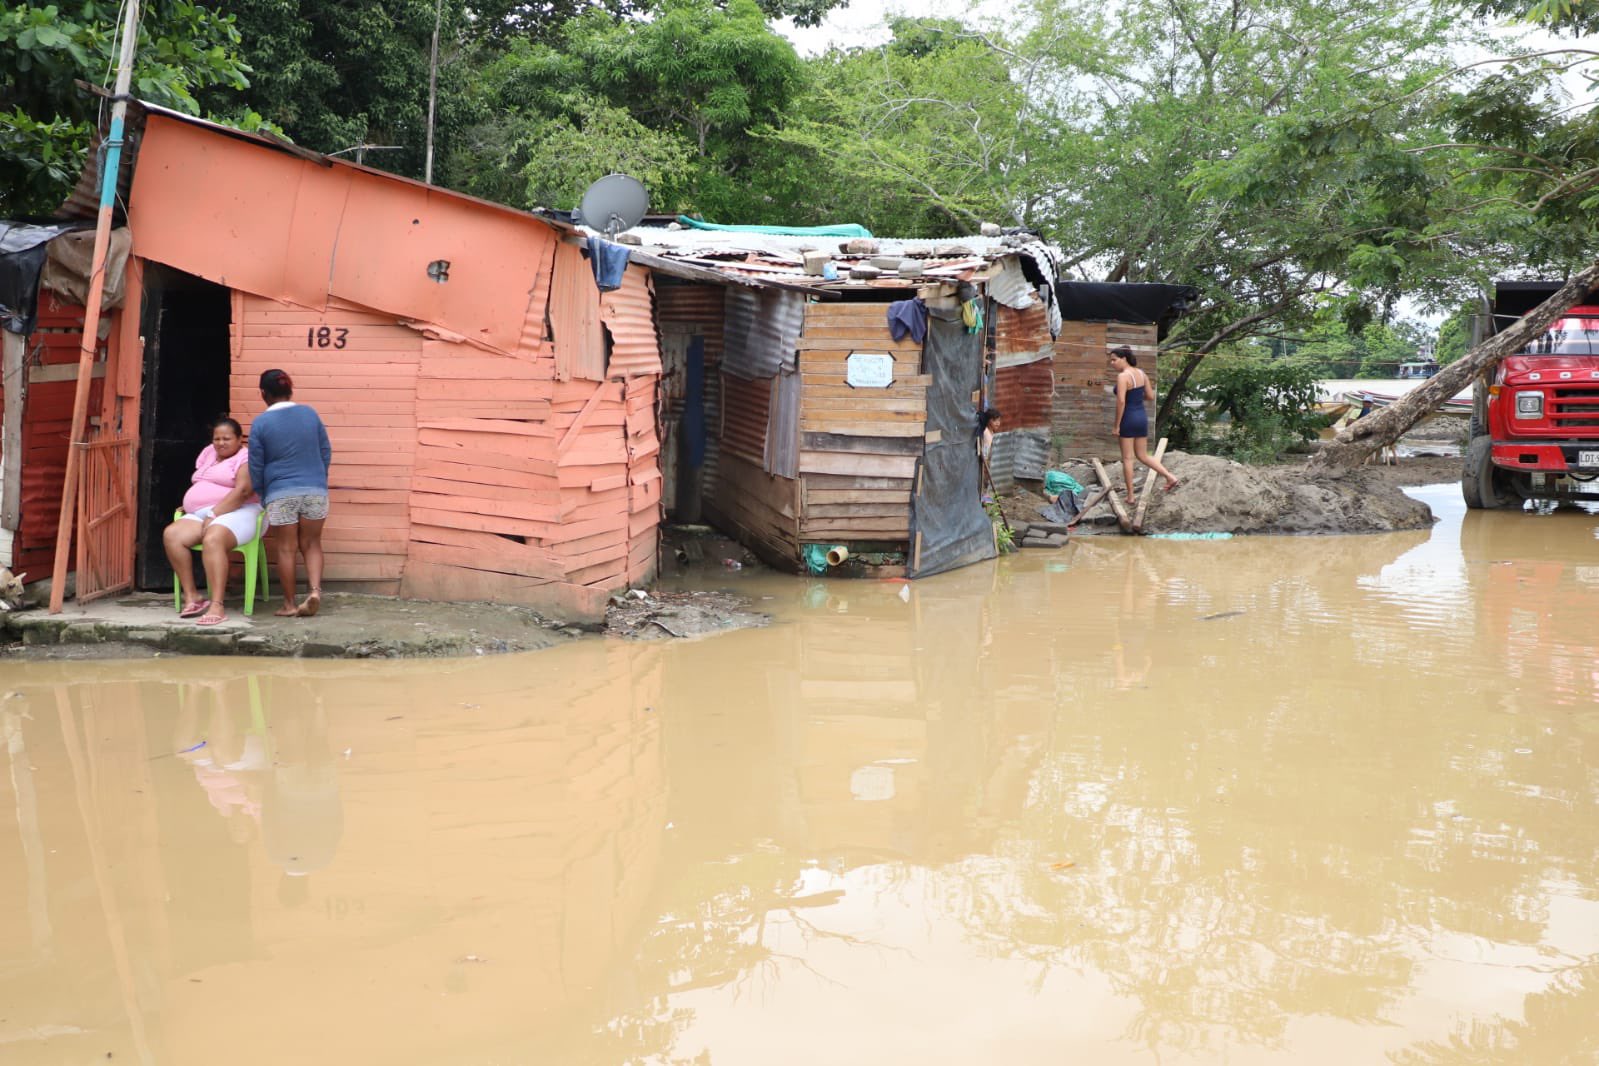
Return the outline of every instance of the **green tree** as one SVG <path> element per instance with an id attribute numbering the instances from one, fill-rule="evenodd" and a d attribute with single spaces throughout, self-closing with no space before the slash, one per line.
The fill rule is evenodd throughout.
<path id="1" fill-rule="evenodd" d="M 804 83 L 804 68 L 790 43 L 772 30 L 754 0 L 732 0 L 724 6 L 705 0 L 666 0 L 648 21 L 619 22 L 596 10 L 567 23 L 556 45 L 520 38 L 483 69 L 470 108 L 483 117 L 465 132 L 448 169 L 449 180 L 475 194 L 529 206 L 573 207 L 582 185 L 614 168 L 634 170 L 646 182 L 657 210 L 697 210 L 710 217 L 757 221 L 779 212 L 766 193 L 791 171 L 780 161 L 775 167 L 762 131 L 779 122 Z"/>
<path id="2" fill-rule="evenodd" d="M 320 152 L 338 152 L 362 144 L 398 146 L 399 150 L 365 154 L 364 163 L 420 178 L 425 156 L 430 47 L 435 21 L 435 0 L 230 0 L 229 7 L 244 42 L 244 52 L 258 75 L 247 96 L 252 107 L 297 143 Z M 473 119 L 468 88 L 473 72 L 474 27 L 464 0 L 444 0 L 442 7 L 441 57 L 436 125 L 437 155 L 449 153 L 456 134 Z M 207 94 L 205 103 L 220 111 L 226 102 Z"/>
<path id="3" fill-rule="evenodd" d="M 70 5 L 11 3 L 0 10 L 0 99 L 7 110 L 0 110 L 0 218 L 47 213 L 60 205 L 81 171 L 101 101 L 75 86 L 76 79 L 97 85 L 111 82 L 118 37 L 118 5 L 110 0 L 81 0 Z M 232 19 L 189 0 L 157 0 L 146 4 L 140 24 L 132 91 L 142 99 L 193 114 L 202 112 L 201 96 L 217 101 L 226 112 L 248 124 L 252 117 L 239 111 L 239 91 L 247 87 L 250 69 L 239 56 L 240 37 Z"/>

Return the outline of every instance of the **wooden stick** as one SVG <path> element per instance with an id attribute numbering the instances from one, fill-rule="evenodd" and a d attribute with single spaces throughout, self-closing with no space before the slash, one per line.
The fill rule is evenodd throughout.
<path id="1" fill-rule="evenodd" d="M 1157 476 L 1154 469 L 1148 469 L 1146 475 L 1145 482 L 1142 488 L 1133 522 L 1133 532 L 1141 534 L 1143 529 L 1143 522 L 1152 495 L 1154 483 Z M 1159 441 L 1154 457 L 1155 463 L 1159 464 L 1165 453 L 1169 439 L 1163 436 Z"/>
<path id="2" fill-rule="evenodd" d="M 1111 490 L 1107 487 L 1102 487 L 1091 496 L 1072 519 L 1067 524 L 1068 529 L 1074 528 L 1086 517 L 1087 513 L 1104 500 Z"/>
<path id="3" fill-rule="evenodd" d="M 999 511 L 1002 526 L 1008 534 L 1013 532 L 1004 513 L 997 489 L 994 485 L 988 463 L 985 458 L 980 457 L 980 469 L 996 507 Z"/>
<path id="4" fill-rule="evenodd" d="M 1108 491 L 1108 499 L 1117 518 L 1118 523 L 1124 532 L 1132 532 L 1132 523 L 1125 507 L 1116 493 L 1101 461 L 1096 457 L 1090 461 L 1100 482 Z"/>

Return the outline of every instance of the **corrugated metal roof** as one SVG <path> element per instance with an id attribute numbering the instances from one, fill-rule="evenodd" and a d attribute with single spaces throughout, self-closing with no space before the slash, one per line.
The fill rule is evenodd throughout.
<path id="1" fill-rule="evenodd" d="M 1019 310 L 1042 306 L 1036 286 L 1027 279 L 1017 256 L 1011 255 L 1000 259 L 991 269 L 986 285 L 988 294 L 1004 306 Z"/>
<path id="2" fill-rule="evenodd" d="M 610 377 L 627 377 L 661 373 L 661 360 L 653 313 L 653 304 L 649 281 L 650 275 L 645 269 L 629 264 L 624 273 L 622 287 L 600 295 L 601 319 L 610 332 L 613 342 L 608 371 Z"/>
<path id="3" fill-rule="evenodd" d="M 805 300 L 802 295 L 781 290 L 756 290 L 728 288 L 725 295 L 723 370 L 747 379 L 764 379 L 772 377 L 785 367 L 791 369 L 797 367 L 796 350 L 804 316 Z"/>

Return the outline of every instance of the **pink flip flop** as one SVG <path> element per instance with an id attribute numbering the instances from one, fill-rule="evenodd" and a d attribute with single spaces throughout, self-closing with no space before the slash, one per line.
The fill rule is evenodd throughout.
<path id="1" fill-rule="evenodd" d="M 207 599 L 200 599 L 186 606 L 179 612 L 178 617 L 181 619 L 187 619 L 196 617 L 205 613 L 212 603 Z"/>
<path id="2" fill-rule="evenodd" d="M 209 613 L 197 619 L 196 625 L 201 626 L 215 626 L 227 621 L 227 616 L 213 613 Z"/>

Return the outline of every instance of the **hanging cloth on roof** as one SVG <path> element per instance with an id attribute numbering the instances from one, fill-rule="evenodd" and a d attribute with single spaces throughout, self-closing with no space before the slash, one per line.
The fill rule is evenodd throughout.
<path id="1" fill-rule="evenodd" d="M 606 241 L 596 237 L 588 238 L 590 261 L 598 288 L 601 293 L 615 290 L 621 287 L 624 273 L 630 254 L 630 249 L 626 246 Z"/>
<path id="2" fill-rule="evenodd" d="M 0 221 L 0 329 L 24 336 L 31 334 L 35 327 L 40 276 L 47 257 L 47 243 L 64 233 L 91 225 L 86 222 L 57 223 L 38 225 Z"/>
<path id="3" fill-rule="evenodd" d="M 928 312 L 926 304 L 918 298 L 890 303 L 887 308 L 887 319 L 892 338 L 897 341 L 903 339 L 908 333 L 918 344 L 923 342 L 927 332 Z"/>
<path id="4" fill-rule="evenodd" d="M 716 224 L 680 215 L 677 220 L 680 224 L 694 229 L 721 232 L 810 237 L 872 238 L 872 232 L 859 224 L 843 224 L 813 227 L 798 227 Z"/>
<path id="5" fill-rule="evenodd" d="M 975 334 L 982 331 L 984 323 L 981 297 L 974 297 L 965 301 L 961 306 L 962 319 L 968 333 Z"/>

